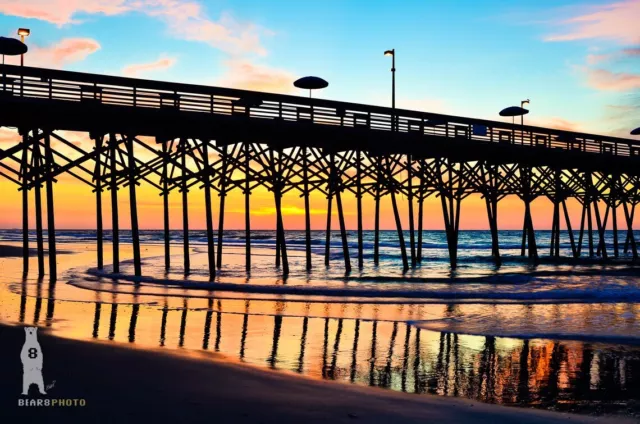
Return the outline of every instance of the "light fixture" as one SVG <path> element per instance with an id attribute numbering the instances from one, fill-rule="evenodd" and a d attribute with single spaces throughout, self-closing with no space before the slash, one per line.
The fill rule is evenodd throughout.
<path id="1" fill-rule="evenodd" d="M 28 37 L 30 34 L 30 29 L 24 28 L 19 28 L 17 32 L 18 35 L 22 37 Z"/>
<path id="2" fill-rule="evenodd" d="M 394 49 L 390 50 L 386 50 L 384 53 L 385 56 L 394 56 Z"/>

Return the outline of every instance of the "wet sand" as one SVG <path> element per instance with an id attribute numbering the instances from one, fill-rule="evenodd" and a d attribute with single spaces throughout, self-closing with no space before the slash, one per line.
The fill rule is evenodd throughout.
<path id="1" fill-rule="evenodd" d="M 70 277 L 67 269 L 94 267 L 95 251 L 90 244 L 66 244 L 65 249 L 74 253 L 58 257 L 59 279 L 57 285 L 35 278 L 21 281 L 21 258 L 17 257 L 1 259 L 0 321 L 10 325 L 0 327 L 0 422 L 55 422 L 202 421 L 232 423 L 370 422 L 374 423 L 453 422 L 636 422 L 614 414 L 596 417 L 482 403 L 462 398 L 397 392 L 402 360 L 401 344 L 405 334 L 412 336 L 411 349 L 418 351 L 417 331 L 402 328 L 395 344 L 396 325 L 383 319 L 406 321 L 410 317 L 421 317 L 421 313 L 380 305 L 370 307 L 314 304 L 284 303 L 251 301 L 251 313 L 247 332 L 249 301 L 224 300 L 224 311 L 211 323 L 211 314 L 223 309 L 219 299 L 214 309 L 210 299 L 177 299 L 168 297 L 163 305 L 161 295 L 118 295 L 78 289 L 66 283 Z M 87 407 L 18 408 L 22 379 L 20 351 L 25 338 L 20 322 L 40 326 L 39 337 L 45 357 L 44 384 L 56 383 L 46 398 L 86 399 Z M 346 383 L 340 371 L 355 365 L 356 381 L 367 377 L 372 370 L 382 378 L 388 374 L 391 387 L 385 389 Z M 351 351 L 340 345 L 338 335 L 327 338 L 327 329 L 342 328 L 342 338 L 351 342 L 357 332 L 350 317 L 362 318 L 360 350 L 354 348 L 357 364 L 352 363 Z M 302 318 L 310 316 L 304 370 L 310 377 L 293 373 L 300 349 Z M 476 339 L 462 336 L 460 340 L 460 356 L 475 363 L 480 347 Z M 438 344 L 437 334 L 423 331 L 420 364 L 429 365 L 429 346 Z M 342 382 L 321 380 L 321 370 L 328 370 L 343 378 Z M 161 246 L 144 245 L 146 258 L 161 254 Z M 210 333 L 217 352 L 219 342 L 224 355 L 203 347 L 203 333 L 207 344 Z M 224 263 L 242 267 L 242 256 L 229 254 Z M 425 313 L 437 313 L 440 317 L 439 307 L 427 305 Z M 126 245 L 122 247 L 123 258 L 130 258 L 130 248 Z M 288 371 L 265 370 L 264 363 Z M 376 328 L 365 320 L 373 317 L 379 320 Z M 38 399 L 36 387 L 32 386 L 30 399 Z M 344 318 L 344 328 L 334 319 L 327 316 Z M 364 337 L 373 330 L 373 341 Z M 151 267 L 150 261 L 145 261 L 145 271 Z M 115 304 L 120 306 L 117 320 Z M 292 318 L 275 318 L 285 314 Z M 510 375 L 509 366 L 502 371 Z M 170 310 L 165 323 L 167 306 Z"/>
<path id="2" fill-rule="evenodd" d="M 592 417 L 484 404 L 463 399 L 410 395 L 387 390 L 314 380 L 289 374 L 262 370 L 228 361 L 218 354 L 186 354 L 154 349 L 141 350 L 108 343 L 93 343 L 57 338 L 40 329 L 39 339 L 45 357 L 44 382 L 55 380 L 55 387 L 49 389 L 48 398 L 86 399 L 85 407 L 17 407 L 21 389 L 21 366 L 19 357 L 25 334 L 21 327 L 0 326 L 0 362 L 3 366 L 0 400 L 3 422 L 24 422 L 37 416 L 49 423 L 58 419 L 73 422 L 130 422 L 143 420 L 147 422 L 195 422 L 202 421 L 228 423 L 353 423 L 422 423 L 426 421 L 442 423 L 552 423 L 569 421 L 581 423 L 598 422 L 634 422 L 629 419 L 614 417 Z M 31 398 L 38 398 L 36 387 L 31 386 Z"/>

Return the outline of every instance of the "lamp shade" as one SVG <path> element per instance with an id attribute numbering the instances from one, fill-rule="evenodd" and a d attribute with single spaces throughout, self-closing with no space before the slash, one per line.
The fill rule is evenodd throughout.
<path id="1" fill-rule="evenodd" d="M 28 47 L 23 43 L 17 39 L 5 37 L 0 37 L 0 55 L 5 55 L 14 56 L 24 54 L 28 51 Z"/>
<path id="2" fill-rule="evenodd" d="M 640 135 L 640 127 L 639 127 L 635 129 L 630 132 L 631 135 Z"/>
<path id="3" fill-rule="evenodd" d="M 525 115 L 529 113 L 529 110 L 523 108 L 518 106 L 512 106 L 504 109 L 499 112 L 500 116 L 511 117 L 516 116 L 520 116 Z"/>
<path id="4" fill-rule="evenodd" d="M 326 88 L 329 85 L 327 81 L 319 77 L 311 76 L 307 76 L 299 79 L 294 82 L 294 86 L 298 88 L 305 89 L 309 89 L 309 90 Z"/>

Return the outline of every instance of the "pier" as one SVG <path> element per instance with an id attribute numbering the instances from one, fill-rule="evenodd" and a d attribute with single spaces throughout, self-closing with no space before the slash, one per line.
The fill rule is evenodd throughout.
<path id="1" fill-rule="evenodd" d="M 309 196 L 320 191 L 327 199 L 325 264 L 330 264 L 331 210 L 336 209 L 345 271 L 366 266 L 363 256 L 363 198 L 368 195 L 375 201 L 375 237 L 373 266 L 379 262 L 380 202 L 388 199 L 392 204 L 403 270 L 419 266 L 422 260 L 424 200 L 433 195 L 440 199 L 451 267 L 457 266 L 459 226 L 463 200 L 473 194 L 480 194 L 485 202 L 495 264 L 501 264 L 498 221 L 498 203 L 508 195 L 518 195 L 524 205 L 521 253 L 537 263 L 542 247 L 537 245 L 530 203 L 544 196 L 554 204 L 550 257 L 560 258 L 561 222 L 565 224 L 573 258 L 588 257 L 617 258 L 629 251 L 636 261 L 637 248 L 632 229 L 636 206 L 640 201 L 640 141 L 479 119 L 251 91 L 8 65 L 1 65 L 0 126 L 18 128 L 21 141 L 0 150 L 0 176 L 13 182 L 22 191 L 24 272 L 28 272 L 29 194 L 34 195 L 38 275 L 45 275 L 44 218 L 48 231 L 49 276 L 56 278 L 56 254 L 54 192 L 56 180 L 64 172 L 81 181 L 96 196 L 97 268 L 104 268 L 102 201 L 105 195 L 112 204 L 113 272 L 120 272 L 118 194 L 129 196 L 134 275 L 142 275 L 136 188 L 143 183 L 156 188 L 163 201 L 165 266 L 171 267 L 169 235 L 169 195 L 178 191 L 182 197 L 183 267 L 189 272 L 189 222 L 187 192 L 200 189 L 205 201 L 209 275 L 223 268 L 225 199 L 232 190 L 243 192 L 246 218 L 246 270 L 251 270 L 250 212 L 252 191 L 261 186 L 274 194 L 276 241 L 275 264 L 285 276 L 289 271 L 282 196 L 294 191 L 305 199 L 306 269 L 312 270 Z M 354 196 L 357 204 L 357 252 L 350 252 L 344 215 L 343 196 Z M 64 138 L 64 131 L 86 132 L 95 144 L 89 152 Z M 580 223 L 571 222 L 566 204 L 571 197 L 582 205 Z M 78 153 L 73 159 L 50 147 L 53 139 Z M 398 203 L 408 201 L 409 228 L 403 228 Z M 605 243 L 605 230 L 609 225 L 613 231 L 613 245 Z M 219 216 L 215 220 L 212 210 L 215 194 L 219 203 Z M 618 208 L 623 210 L 624 222 L 618 222 Z M 42 214 L 43 188 L 47 215 Z"/>

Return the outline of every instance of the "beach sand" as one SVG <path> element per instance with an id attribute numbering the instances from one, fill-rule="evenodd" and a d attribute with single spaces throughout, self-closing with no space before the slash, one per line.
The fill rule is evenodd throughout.
<path id="1" fill-rule="evenodd" d="M 38 422 L 139 422 L 195 422 L 204 421 L 222 423 L 422 423 L 426 421 L 441 423 L 487 423 L 626 422 L 622 417 L 594 417 L 484 404 L 463 399 L 412 395 L 385 390 L 310 379 L 289 374 L 263 370 L 227 361 L 218 354 L 184 354 L 155 349 L 142 350 L 109 343 L 92 343 L 58 338 L 40 330 L 39 340 L 45 355 L 47 376 L 55 376 L 55 387 L 49 389 L 49 398 L 86 399 L 85 407 L 17 407 L 21 389 L 20 349 L 25 338 L 22 327 L 2 326 L 0 330 L 0 359 L 3 383 L 0 387 L 0 415 L 5 423 L 28 422 L 40 417 Z M 31 386 L 31 398 L 38 398 L 36 387 Z"/>

